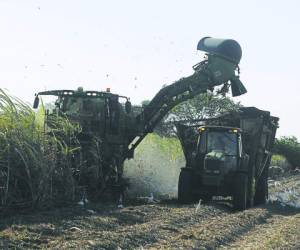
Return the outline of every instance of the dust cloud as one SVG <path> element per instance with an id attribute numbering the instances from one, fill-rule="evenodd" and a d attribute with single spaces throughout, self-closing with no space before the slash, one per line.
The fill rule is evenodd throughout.
<path id="1" fill-rule="evenodd" d="M 146 196 L 153 194 L 155 198 L 169 198 L 177 196 L 177 188 L 180 169 L 185 166 L 185 159 L 179 141 L 175 138 L 164 138 L 154 134 L 149 134 L 136 150 L 134 159 L 126 161 L 125 164 L 124 174 L 125 178 L 130 178 L 130 187 L 127 194 L 131 197 Z"/>

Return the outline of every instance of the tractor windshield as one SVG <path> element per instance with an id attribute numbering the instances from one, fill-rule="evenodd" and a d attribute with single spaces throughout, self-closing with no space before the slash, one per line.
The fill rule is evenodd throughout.
<path id="1" fill-rule="evenodd" d="M 225 155 L 232 156 L 237 156 L 238 154 L 238 139 L 237 135 L 238 134 L 221 131 L 210 131 L 209 133 L 208 131 L 207 144 L 207 152 L 216 151 L 223 151 Z"/>

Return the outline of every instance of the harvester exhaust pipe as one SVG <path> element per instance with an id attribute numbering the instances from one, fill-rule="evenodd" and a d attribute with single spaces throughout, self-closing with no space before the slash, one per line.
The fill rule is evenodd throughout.
<path id="1" fill-rule="evenodd" d="M 241 47 L 237 41 L 230 39 L 219 39 L 208 37 L 204 37 L 198 42 L 197 49 L 201 51 L 207 52 L 208 59 L 216 57 L 228 61 L 228 63 L 236 66 L 236 69 L 238 69 L 238 65 L 241 59 L 242 55 L 242 51 Z M 239 96 L 247 92 L 246 88 L 240 80 L 238 74 L 230 79 L 232 96 Z"/>

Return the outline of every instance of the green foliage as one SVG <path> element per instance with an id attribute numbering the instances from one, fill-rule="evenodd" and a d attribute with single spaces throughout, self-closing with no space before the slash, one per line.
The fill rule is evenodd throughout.
<path id="1" fill-rule="evenodd" d="M 299 166 L 300 160 L 300 144 L 295 136 L 287 137 L 283 136 L 275 141 L 274 151 L 278 154 L 285 156 L 288 161 L 292 166 L 293 168 L 297 168 L 295 167 Z"/>
<path id="2" fill-rule="evenodd" d="M 170 116 L 173 116 L 173 119 L 182 120 L 189 120 L 209 118 L 229 111 L 236 110 L 240 107 L 240 103 L 236 103 L 230 98 L 225 96 L 215 95 L 212 93 L 205 93 L 178 105 L 172 110 Z"/>
<path id="3" fill-rule="evenodd" d="M 175 134 L 173 122 L 180 120 L 194 120 L 210 118 L 221 114 L 227 112 L 231 111 L 236 110 L 241 106 L 240 103 L 236 103 L 229 97 L 224 96 L 220 95 L 216 95 L 212 93 L 204 93 L 206 94 L 201 94 L 192 99 L 190 99 L 174 107 L 169 113 L 158 125 L 155 130 L 155 132 L 163 136 L 174 136 Z"/>
<path id="4" fill-rule="evenodd" d="M 44 112 L 43 107 L 36 113 L 25 103 L 18 99 L 8 96 L 4 91 L 0 89 L 0 206 L 8 206 L 12 205 L 25 206 L 39 206 L 48 205 L 53 201 L 59 199 L 69 199 L 73 197 L 72 193 L 74 189 L 71 166 L 68 163 L 71 156 L 72 149 L 67 147 L 63 137 L 56 137 L 52 130 L 51 135 L 44 134 Z M 56 130 L 65 135 L 73 135 L 75 128 L 65 119 L 53 123 Z M 63 162 L 67 164 L 58 164 L 58 162 Z"/>
<path id="5" fill-rule="evenodd" d="M 177 138 L 173 137 L 173 138 L 162 137 L 154 133 L 152 133 L 147 136 L 141 146 L 137 148 L 137 154 L 143 154 L 147 153 L 147 145 L 151 145 L 157 149 L 161 154 L 168 155 L 169 158 L 174 161 L 183 156 L 180 142 Z"/>
<path id="6" fill-rule="evenodd" d="M 289 170 L 290 166 L 290 165 L 285 156 L 277 154 L 276 154 L 272 156 L 271 161 L 271 166 L 276 166 L 280 167 L 285 171 Z"/>

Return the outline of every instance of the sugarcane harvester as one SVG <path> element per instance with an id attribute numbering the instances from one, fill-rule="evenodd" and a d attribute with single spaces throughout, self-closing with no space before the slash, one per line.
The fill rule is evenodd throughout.
<path id="1" fill-rule="evenodd" d="M 239 79 L 239 64 L 242 54 L 241 46 L 234 40 L 205 37 L 199 41 L 197 49 L 206 52 L 206 58 L 192 68 L 196 71 L 190 76 L 181 79 L 161 89 L 141 112 L 136 114 L 128 97 L 121 96 L 110 92 L 84 91 L 81 87 L 77 90 L 62 90 L 46 91 L 37 93 L 34 102 L 34 108 L 38 108 L 40 95 L 53 95 L 58 97 L 55 103 L 55 110 L 46 116 L 65 116 L 72 122 L 78 123 L 82 128 L 78 138 L 83 152 L 85 164 L 81 164 L 80 170 L 75 171 L 81 173 L 81 180 L 85 180 L 89 192 L 101 196 L 105 190 L 116 190 L 121 193 L 127 183 L 123 178 L 123 165 L 125 160 L 133 158 L 135 149 L 148 133 L 152 132 L 155 127 L 172 108 L 182 102 L 220 86 L 222 92 L 228 92 L 230 87 L 233 96 L 238 96 L 247 92 L 244 86 Z M 95 141 L 97 141 L 97 151 L 99 156 L 96 161 L 93 153 L 86 153 L 95 150 Z M 121 102 L 122 98 L 125 102 Z"/>

